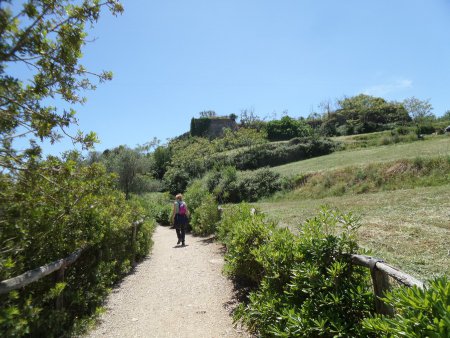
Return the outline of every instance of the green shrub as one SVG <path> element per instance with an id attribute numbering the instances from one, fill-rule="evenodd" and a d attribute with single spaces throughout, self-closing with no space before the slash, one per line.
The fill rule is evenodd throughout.
<path id="1" fill-rule="evenodd" d="M 184 192 L 191 178 L 189 171 L 184 167 L 171 167 L 165 172 L 164 179 L 164 183 L 167 190 L 173 195 L 177 194 L 181 192 Z M 204 169 L 199 172 L 203 173 Z"/>
<path id="2" fill-rule="evenodd" d="M 221 242 L 228 246 L 228 241 L 230 240 L 230 236 L 234 231 L 234 227 L 241 222 L 249 219 L 252 217 L 251 212 L 251 206 L 246 203 L 242 203 L 238 204 L 232 205 L 227 205 L 223 211 L 221 219 L 217 226 L 217 236 Z"/>
<path id="3" fill-rule="evenodd" d="M 235 165 L 238 170 L 253 170 L 259 168 L 268 166 L 272 167 L 288 163 L 328 154 L 332 152 L 336 149 L 336 144 L 332 141 L 327 139 L 305 138 L 299 138 L 301 143 L 294 142 L 284 143 L 272 143 L 256 146 L 241 150 L 227 159 L 227 164 Z"/>
<path id="4" fill-rule="evenodd" d="M 140 196 L 133 196 L 133 199 L 138 201 L 138 202 L 144 209 L 149 218 L 154 219 L 158 223 L 162 225 L 168 225 L 170 222 L 170 218 L 172 210 L 172 204 L 168 193 L 150 193 Z"/>
<path id="5" fill-rule="evenodd" d="M 269 169 L 266 168 L 253 171 L 245 172 L 240 172 L 236 186 L 237 191 L 234 195 L 239 197 L 238 201 L 229 200 L 232 202 L 244 201 L 251 202 L 258 200 L 259 198 L 272 195 L 275 191 L 281 190 L 280 174 L 274 172 Z M 230 198 L 233 194 L 230 193 Z"/>
<path id="6" fill-rule="evenodd" d="M 407 135 L 411 133 L 412 132 L 411 128 L 409 128 L 404 126 L 400 126 L 395 129 L 398 134 L 403 135 Z"/>
<path id="7" fill-rule="evenodd" d="M 222 152 L 228 150 L 235 149 L 243 147 L 248 147 L 253 146 L 258 144 L 267 143 L 267 136 L 265 132 L 254 129 L 248 128 L 240 128 L 234 131 L 227 128 L 223 130 L 223 137 L 214 139 L 212 142 L 215 152 Z"/>
<path id="8" fill-rule="evenodd" d="M 242 283 L 253 285 L 258 285 L 262 279 L 264 270 L 262 264 L 256 260 L 256 254 L 259 247 L 269 241 L 275 226 L 273 223 L 266 222 L 262 215 L 255 215 L 252 217 L 246 217 L 242 220 L 237 222 L 231 229 L 228 234 L 227 241 L 227 252 L 225 256 L 225 264 L 224 269 L 226 273 Z"/>
<path id="9" fill-rule="evenodd" d="M 237 203 L 243 201 L 251 202 L 272 194 L 282 189 L 282 182 L 279 174 L 272 171 L 266 168 L 252 171 L 238 172 L 232 167 L 226 167 L 220 171 L 215 171 L 209 174 L 206 179 L 206 185 L 208 189 L 216 198 L 221 203 L 228 203 L 226 202 Z"/>
<path id="10" fill-rule="evenodd" d="M 214 171 L 207 176 L 206 182 L 209 192 L 213 193 L 220 204 L 232 201 L 234 202 L 239 201 L 239 192 L 237 187 L 238 175 L 236 168 L 231 166 L 227 166 L 219 171 Z"/>
<path id="11" fill-rule="evenodd" d="M 188 187 L 184 195 L 184 199 L 188 205 L 189 211 L 192 215 L 196 213 L 196 211 L 202 203 L 204 198 L 208 195 L 208 191 L 201 180 L 194 180 Z"/>
<path id="12" fill-rule="evenodd" d="M 208 235 L 213 233 L 216 228 L 216 223 L 220 220 L 220 215 L 217 202 L 214 196 L 207 191 L 204 181 L 196 180 L 189 185 L 185 194 L 185 200 L 188 206 L 190 213 L 190 225 L 192 228 L 193 233 L 200 235 Z"/>
<path id="13" fill-rule="evenodd" d="M 266 126 L 267 136 L 270 141 L 276 141 L 287 140 L 291 139 L 295 137 L 304 137 L 312 135 L 312 130 L 310 126 L 306 122 L 302 121 L 296 120 L 288 116 L 284 116 L 279 120 L 274 120 L 267 122 Z"/>
<path id="14" fill-rule="evenodd" d="M 430 124 L 420 124 L 422 125 L 418 125 L 416 131 L 417 135 L 423 134 L 427 135 L 432 134 L 436 131 L 434 126 Z"/>
<path id="15" fill-rule="evenodd" d="M 297 260 L 302 258 L 298 256 L 299 252 L 296 250 L 297 242 L 297 237 L 287 228 L 275 228 L 271 233 L 270 240 L 265 244 L 255 248 L 254 252 L 256 261 L 262 266 L 264 273 L 264 282 L 267 284 L 264 286 L 268 288 L 279 293 L 283 293 L 283 289 L 286 284 L 290 282 L 292 272 L 292 268 Z"/>
<path id="16" fill-rule="evenodd" d="M 216 229 L 216 225 L 220 218 L 220 214 L 218 209 L 218 205 L 213 195 L 207 193 L 201 200 L 201 204 L 196 208 L 194 213 L 191 214 L 191 225 L 193 233 L 199 235 L 209 235 L 214 233 Z"/>
<path id="17" fill-rule="evenodd" d="M 450 337 L 450 281 L 445 276 L 431 281 L 424 291 L 416 287 L 409 288 L 403 287 L 394 290 L 387 294 L 384 301 L 395 309 L 394 317 L 388 317 L 379 315 L 364 320 L 363 325 L 370 332 L 383 337 Z"/>
<path id="18" fill-rule="evenodd" d="M 248 305 L 242 304 L 236 312 L 236 317 L 241 319 L 251 329 L 264 337 L 274 336 L 281 337 L 348 337 L 363 336 L 361 321 L 371 313 L 373 305 L 373 297 L 370 288 L 369 270 L 351 264 L 349 255 L 356 252 L 358 248 L 355 241 L 353 232 L 357 227 L 357 223 L 353 216 L 323 210 L 321 214 L 300 226 L 298 236 L 292 235 L 288 230 L 276 228 L 257 228 L 256 232 L 243 231 L 229 244 L 228 251 L 232 250 L 233 244 L 237 243 L 238 252 L 245 258 L 239 266 L 251 267 L 252 274 L 244 270 L 255 282 L 260 281 L 258 289 L 250 293 Z M 263 234 L 263 239 L 256 242 L 248 241 L 259 233 Z"/>
<path id="19" fill-rule="evenodd" d="M 105 168 L 101 164 L 84 165 L 72 154 L 69 159 L 63 160 L 51 157 L 46 161 L 29 163 L 29 167 L 13 176 L 0 175 L 0 213 L 2 217 L 2 230 L 0 236 L 3 252 L 0 258 L 0 280 L 11 278 L 24 272 L 65 257 L 79 248 L 86 248 L 77 261 L 66 269 L 64 283 L 55 284 L 53 275 L 43 278 L 27 286 L 19 291 L 0 296 L 0 331 L 10 336 L 67 336 L 74 324 L 95 313 L 112 286 L 132 268 L 132 262 L 147 255 L 151 245 L 151 233 L 155 224 L 136 201 L 126 201 L 124 194 L 115 189 L 115 177 L 106 173 Z M 66 306 L 63 310 L 57 311 L 54 306 L 56 297 L 62 292 Z M 136 243 L 132 241 L 133 229 L 131 224 L 142 219 L 146 220 L 136 228 Z"/>

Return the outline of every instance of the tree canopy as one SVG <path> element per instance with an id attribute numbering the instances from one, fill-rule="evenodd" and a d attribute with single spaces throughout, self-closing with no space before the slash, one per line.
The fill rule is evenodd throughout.
<path id="1" fill-rule="evenodd" d="M 116 0 L 87 0 L 79 1 L 57 0 L 28 0 L 13 4 L 12 0 L 3 0 L 0 7 L 0 168 L 11 170 L 22 165 L 26 159 L 40 154 L 41 150 L 36 140 L 48 140 L 52 143 L 60 139 L 67 132 L 67 128 L 77 122 L 74 111 L 70 105 L 85 102 L 82 91 L 95 89 L 95 83 L 112 79 L 112 73 L 106 70 L 98 73 L 89 71 L 80 62 L 83 47 L 87 43 L 88 29 L 99 19 L 102 9 L 108 9 L 114 16 L 123 11 L 122 5 Z M 79 132 L 75 135 L 70 135 L 74 142 L 80 143 L 85 147 L 89 147 L 97 140 L 94 133 L 83 134 Z M 18 151 L 15 147 L 15 140 L 26 136 L 31 142 L 25 150 Z M 67 103 L 68 108 L 61 108 L 61 102 Z"/>
<path id="2" fill-rule="evenodd" d="M 295 137 L 306 137 L 311 135 L 311 129 L 308 124 L 303 121 L 296 120 L 288 116 L 284 116 L 279 120 L 273 120 L 268 122 L 266 126 L 267 133 L 268 139 L 272 141 L 289 140 Z"/>
<path id="3" fill-rule="evenodd" d="M 337 101 L 337 107 L 335 111 L 324 114 L 321 130 L 324 135 L 342 135 L 366 133 L 390 128 L 394 125 L 402 125 L 412 120 L 402 103 L 395 102 L 389 102 L 382 98 L 363 94 L 351 97 L 346 97 Z"/>
<path id="4" fill-rule="evenodd" d="M 433 113 L 433 108 L 431 104 L 429 99 L 425 100 L 421 100 L 415 97 L 411 97 L 404 100 L 403 103 L 404 106 L 415 122 L 424 122 L 428 119 L 434 119 L 435 117 Z"/>

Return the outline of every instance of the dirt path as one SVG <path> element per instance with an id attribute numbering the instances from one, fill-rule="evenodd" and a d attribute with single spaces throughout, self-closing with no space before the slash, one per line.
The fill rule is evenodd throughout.
<path id="1" fill-rule="evenodd" d="M 139 265 L 134 273 L 126 278 L 110 296 L 106 304 L 107 311 L 101 318 L 100 325 L 88 337 L 234 337 L 246 337 L 245 333 L 233 327 L 229 311 L 232 300 L 232 285 L 221 273 L 223 262 L 220 245 L 208 239 L 186 235 L 186 247 L 176 246 L 175 231 L 159 225 L 153 236 L 155 242 L 151 256 Z"/>

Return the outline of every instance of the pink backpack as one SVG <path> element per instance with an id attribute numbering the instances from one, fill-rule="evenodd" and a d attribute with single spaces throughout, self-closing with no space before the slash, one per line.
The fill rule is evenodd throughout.
<path id="1" fill-rule="evenodd" d="M 186 204 L 183 202 L 178 202 L 178 214 L 182 215 L 186 215 L 187 209 Z"/>

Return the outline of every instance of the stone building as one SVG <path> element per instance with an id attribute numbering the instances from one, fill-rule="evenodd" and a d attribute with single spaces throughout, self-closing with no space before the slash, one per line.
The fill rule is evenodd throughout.
<path id="1" fill-rule="evenodd" d="M 190 134 L 193 136 L 200 136 L 204 137 L 215 138 L 219 137 L 223 135 L 223 130 L 228 128 L 235 131 L 238 127 L 236 122 L 234 119 L 227 117 L 206 117 L 204 118 L 192 118 L 191 123 Z"/>

